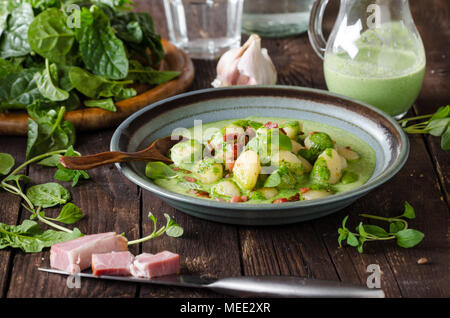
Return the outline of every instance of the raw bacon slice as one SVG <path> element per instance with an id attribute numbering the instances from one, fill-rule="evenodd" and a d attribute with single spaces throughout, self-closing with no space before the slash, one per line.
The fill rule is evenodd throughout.
<path id="1" fill-rule="evenodd" d="M 132 266 L 131 267 L 131 272 L 133 276 L 139 277 L 150 278 L 174 274 L 178 274 L 180 271 L 180 258 L 178 254 L 173 253 L 166 251 L 164 251 L 157 254 L 144 253 L 137 256 L 136 257 Z"/>
<path id="2" fill-rule="evenodd" d="M 71 273 L 75 273 L 90 267 L 91 264 L 92 254 L 126 251 L 128 250 L 128 240 L 124 237 L 113 232 L 89 235 L 88 235 L 69 241 L 56 244 L 51 247 L 50 256 L 50 263 L 51 267 Z"/>
<path id="3" fill-rule="evenodd" d="M 122 252 L 116 252 L 97 254 L 92 254 L 92 271 L 95 276 L 107 275 L 116 276 L 131 276 L 130 268 L 134 260 L 134 255 L 127 251 Z"/>

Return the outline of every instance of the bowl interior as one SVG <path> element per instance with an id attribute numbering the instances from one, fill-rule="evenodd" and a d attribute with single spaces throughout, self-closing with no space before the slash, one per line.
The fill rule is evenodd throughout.
<path id="1" fill-rule="evenodd" d="M 406 160 L 409 149 L 408 141 L 401 129 L 394 120 L 375 108 L 320 90 L 292 87 L 271 86 L 269 87 L 240 87 L 198 91 L 177 96 L 152 105 L 131 116 L 120 126 L 114 135 L 111 144 L 111 150 L 134 152 L 149 146 L 155 139 L 169 135 L 177 128 L 191 128 L 196 120 L 201 120 L 205 123 L 252 116 L 271 117 L 283 117 L 302 120 L 303 119 L 322 123 L 348 131 L 365 142 L 376 152 L 376 164 L 374 172 L 368 182 L 357 190 L 367 191 L 394 175 L 401 167 Z M 128 178 L 146 189 L 171 198 L 184 199 L 199 203 L 204 200 L 172 193 L 157 186 L 145 176 L 144 163 L 122 163 L 117 166 Z M 315 201 L 331 201 L 356 190 L 351 190 L 324 199 L 305 202 L 298 202 L 295 204 L 311 204 Z M 217 204 L 218 208 L 225 203 L 208 201 L 210 205 Z"/>

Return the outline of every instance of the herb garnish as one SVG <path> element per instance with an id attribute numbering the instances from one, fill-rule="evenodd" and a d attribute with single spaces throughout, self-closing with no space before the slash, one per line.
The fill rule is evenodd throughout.
<path id="1" fill-rule="evenodd" d="M 346 216 L 342 222 L 342 227 L 338 229 L 339 236 L 338 238 L 339 246 L 342 247 L 342 242 L 344 241 L 349 245 L 357 248 L 361 254 L 363 251 L 363 246 L 366 242 L 377 241 L 396 240 L 397 245 L 404 248 L 414 247 L 420 243 L 424 237 L 424 234 L 420 231 L 408 228 L 408 223 L 405 219 L 415 219 L 415 213 L 413 207 L 408 202 L 404 202 L 404 213 L 398 216 L 390 218 L 367 214 L 361 214 L 362 217 L 388 222 L 389 224 L 389 230 L 386 230 L 379 226 L 360 223 L 356 228 L 356 232 L 350 231 L 346 226 L 348 216 Z"/>
<path id="2" fill-rule="evenodd" d="M 171 237 L 178 237 L 182 236 L 184 231 L 182 227 L 176 223 L 174 221 L 168 214 L 164 213 L 167 222 L 166 225 L 157 230 L 157 219 L 150 211 L 148 217 L 148 218 L 153 221 L 154 225 L 153 232 L 149 235 L 143 238 L 136 240 L 128 242 L 128 245 L 132 245 L 141 243 L 146 241 L 160 236 L 165 233 Z"/>
<path id="3" fill-rule="evenodd" d="M 400 120 L 399 121 L 405 132 L 412 134 L 429 134 L 434 136 L 441 137 L 441 148 L 444 150 L 450 150 L 450 104 L 439 108 L 434 114 L 425 115 L 407 118 Z M 407 126 L 411 122 L 418 121 L 423 119 L 423 121 Z"/>

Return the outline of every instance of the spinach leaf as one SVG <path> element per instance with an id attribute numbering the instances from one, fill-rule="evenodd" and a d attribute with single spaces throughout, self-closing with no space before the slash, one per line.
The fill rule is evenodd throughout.
<path id="1" fill-rule="evenodd" d="M 151 85 L 158 85 L 169 81 L 178 76 L 179 76 L 180 72 L 176 71 L 157 71 L 150 67 L 144 67 L 137 61 L 133 60 L 129 63 L 134 67 L 129 69 L 127 79 L 132 80 L 136 82 L 143 83 Z"/>
<path id="2" fill-rule="evenodd" d="M 47 167 L 57 167 L 58 163 L 59 165 L 59 160 L 61 156 L 62 155 L 52 155 L 38 162 L 37 164 Z"/>
<path id="3" fill-rule="evenodd" d="M 43 11 L 49 8 L 61 8 L 61 0 L 27 0 L 27 2 L 31 4 L 31 5 L 35 10 L 36 11 Z"/>
<path id="4" fill-rule="evenodd" d="M 4 1 L 0 2 L 0 38 L 2 34 L 7 28 L 8 24 L 7 25 L 7 20 L 9 16 L 10 12 L 10 9 L 7 1 Z"/>
<path id="5" fill-rule="evenodd" d="M 131 10 L 133 5 L 132 1 L 130 0 L 93 0 L 93 2 L 99 4 L 103 4 L 109 6 L 114 9 L 125 10 Z"/>
<path id="6" fill-rule="evenodd" d="M 62 107 L 57 111 L 53 109 L 47 110 L 43 110 L 39 108 L 39 103 L 36 103 L 28 107 L 28 113 L 31 117 L 28 121 L 28 136 L 26 153 L 27 159 L 50 151 L 66 149 L 75 143 L 75 131 L 72 123 L 68 121 L 64 121 L 65 107 Z"/>
<path id="7" fill-rule="evenodd" d="M 150 65 L 158 65 L 160 61 L 164 58 L 164 52 L 161 41 L 161 37 L 155 32 L 153 20 L 151 16 L 147 13 L 128 12 L 118 11 L 111 11 L 107 11 L 111 20 L 111 25 L 117 33 L 117 36 L 124 41 L 127 48 L 133 55 L 139 55 L 145 58 Z M 147 49 L 149 49 L 151 53 L 149 56 Z"/>
<path id="8" fill-rule="evenodd" d="M 34 18 L 33 10 L 30 4 L 26 3 L 22 3 L 12 11 L 7 22 L 7 27 L 4 31 L 0 41 L 0 57 L 3 58 L 22 56 L 29 54 L 31 50 L 28 40 L 27 34 L 29 26 Z"/>
<path id="9" fill-rule="evenodd" d="M 128 73 L 129 64 L 125 48 L 121 40 L 117 38 L 110 24 L 108 17 L 96 6 L 92 6 L 90 10 L 83 8 L 80 15 L 81 19 L 80 28 L 76 28 L 76 37 L 78 41 L 81 57 L 87 68 L 97 75 L 112 79 L 122 79 L 126 77 Z"/>
<path id="10" fill-rule="evenodd" d="M 145 172 L 146 176 L 152 179 L 156 179 L 171 178 L 176 176 L 176 173 L 168 166 L 165 163 L 161 162 L 148 162 L 146 166 Z"/>
<path id="11" fill-rule="evenodd" d="M 33 103 L 41 96 L 34 79 L 34 75 L 37 70 L 35 69 L 23 69 L 25 70 L 7 75 L 0 79 L 0 110 L 5 109 L 24 109 L 28 105 Z"/>
<path id="12" fill-rule="evenodd" d="M 36 222 L 29 220 L 24 220 L 22 224 L 18 225 L 7 225 L 3 223 L 0 223 L 0 249 L 3 249 L 7 247 L 18 248 L 25 252 L 41 252 L 43 248 L 52 246 L 54 244 L 74 239 L 83 235 L 76 227 L 71 233 L 52 230 L 47 230 L 45 231 L 41 230 Z"/>
<path id="13" fill-rule="evenodd" d="M 7 175 L 15 164 L 15 160 L 14 159 L 10 154 L 6 153 L 0 153 L 0 175 Z"/>
<path id="14" fill-rule="evenodd" d="M 54 176 L 55 179 L 60 181 L 69 182 L 67 181 L 72 181 L 72 187 L 75 187 L 81 178 L 85 179 L 89 179 L 90 177 L 88 173 L 84 170 L 73 170 L 66 168 L 63 166 L 58 162 L 57 166 L 58 168 Z M 80 156 L 79 153 L 75 152 L 72 146 L 70 146 L 65 153 L 64 156 Z"/>
<path id="15" fill-rule="evenodd" d="M 55 64 L 50 65 L 48 60 L 46 60 L 46 68 L 41 72 L 36 73 L 34 77 L 37 86 L 39 91 L 43 97 L 47 98 L 52 101 L 61 101 L 69 99 L 69 93 L 66 91 L 58 87 L 54 82 L 58 80 L 53 78 L 58 75 L 58 71 Z"/>
<path id="16" fill-rule="evenodd" d="M 70 203 L 66 203 L 68 204 L 65 204 L 57 218 L 53 219 L 53 220 L 66 224 L 73 224 L 77 222 L 81 219 L 83 218 L 83 214 L 80 208 L 75 205 L 76 204 Z"/>
<path id="17" fill-rule="evenodd" d="M 93 100 L 88 100 L 84 101 L 84 105 L 87 107 L 95 107 L 100 108 L 111 112 L 115 112 L 118 110 L 117 109 L 112 98 L 107 98 L 109 99 Z"/>
<path id="18" fill-rule="evenodd" d="M 22 67 L 18 64 L 13 63 L 0 58 L 0 79 L 7 75 L 14 73 L 19 72 L 22 70 Z"/>
<path id="19" fill-rule="evenodd" d="M 75 88 L 83 94 L 89 97 L 94 99 L 98 99 L 102 97 L 119 97 L 123 92 L 126 89 L 125 86 L 134 83 L 131 81 L 112 81 L 100 76 L 93 75 L 79 67 L 72 67 L 69 72 L 70 81 Z"/>
<path id="20" fill-rule="evenodd" d="M 69 64 L 75 60 L 75 35 L 72 29 L 67 26 L 67 16 L 60 10 L 56 8 L 51 8 L 44 11 L 37 16 L 30 25 L 28 32 L 28 37 L 30 46 L 35 52 L 54 63 Z"/>
<path id="21" fill-rule="evenodd" d="M 70 195 L 69 191 L 58 183 L 51 182 L 51 183 L 40 184 L 30 187 L 27 191 L 26 195 L 34 205 L 44 208 L 52 207 L 58 205 L 66 203 L 70 199 Z"/>

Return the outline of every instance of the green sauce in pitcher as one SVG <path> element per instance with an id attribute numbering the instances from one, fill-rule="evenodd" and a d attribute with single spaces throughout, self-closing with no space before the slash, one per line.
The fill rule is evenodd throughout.
<path id="1" fill-rule="evenodd" d="M 353 18 L 353 23 L 348 22 L 349 16 L 342 13 L 342 6 L 338 20 L 327 44 L 324 56 L 324 73 L 327 86 L 330 91 L 362 101 L 374 106 L 397 118 L 401 118 L 410 108 L 419 94 L 423 83 L 426 65 L 423 44 L 410 16 L 407 0 L 377 1 L 377 3 L 378 15 L 374 19 L 380 19 L 374 22 L 368 15 L 371 1 L 361 1 L 368 5 L 362 18 Z M 402 20 L 386 21 L 383 14 L 390 17 L 402 17 Z M 352 1 L 344 0 L 348 9 Z M 354 6 L 351 14 L 355 14 L 356 10 Z M 365 8 L 360 2 L 358 8 Z"/>

